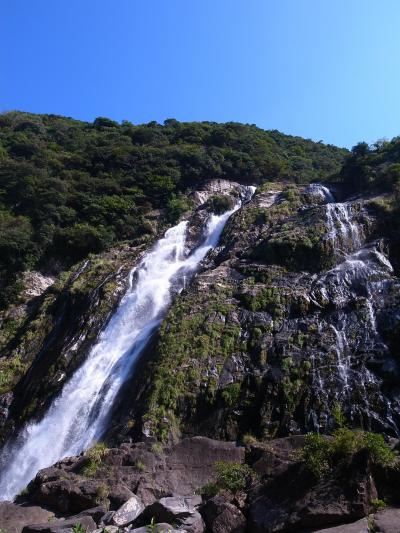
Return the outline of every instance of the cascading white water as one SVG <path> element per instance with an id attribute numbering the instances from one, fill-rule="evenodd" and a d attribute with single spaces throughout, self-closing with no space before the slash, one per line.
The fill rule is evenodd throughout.
<path id="1" fill-rule="evenodd" d="M 358 249 L 361 245 L 361 236 L 359 226 L 354 222 L 351 210 L 351 203 L 344 203 L 336 202 L 334 197 L 328 187 L 318 183 L 313 183 L 308 187 L 307 192 L 314 197 L 326 204 L 326 216 L 328 229 L 327 238 L 332 244 L 336 254 L 343 256 L 349 251 Z"/>
<path id="2" fill-rule="evenodd" d="M 315 184 L 311 192 L 319 199 L 323 199 L 325 204 L 327 228 L 326 240 L 331 243 L 334 256 L 340 260 L 334 268 L 320 275 L 314 284 L 309 299 L 318 305 L 326 306 L 320 320 L 319 328 L 324 336 L 328 327 L 332 332 L 332 343 L 329 357 L 317 359 L 314 355 L 311 362 L 314 389 L 322 404 L 329 406 L 333 399 L 346 402 L 351 416 L 355 415 L 359 419 L 372 419 L 378 415 L 370 405 L 371 390 L 376 395 L 381 394 L 379 377 L 370 370 L 360 354 L 374 351 L 381 354 L 386 352 L 387 348 L 380 335 L 377 322 L 376 313 L 383 295 L 390 289 L 393 269 L 387 257 L 382 253 L 378 241 L 366 244 L 363 230 L 356 220 L 354 202 L 334 203 L 333 197 L 325 187 Z M 388 402 L 381 396 L 382 403 L 387 405 L 386 418 L 391 424 L 391 429 L 397 431 Z M 357 336 L 356 323 L 361 324 L 364 332 L 362 336 Z"/>
<path id="3" fill-rule="evenodd" d="M 360 231 L 357 224 L 353 220 L 351 214 L 351 205 L 344 203 L 329 203 L 326 207 L 327 222 L 329 227 L 328 238 L 332 242 L 337 255 L 345 255 L 346 250 L 353 250 L 359 248 L 361 245 L 361 240 Z"/>
<path id="4" fill-rule="evenodd" d="M 341 324 L 340 329 L 335 327 L 333 324 L 330 325 L 335 335 L 336 341 L 336 345 L 335 349 L 337 356 L 337 360 L 339 375 L 343 385 L 343 393 L 346 394 L 349 386 L 349 379 L 351 359 L 349 352 L 348 342 L 346 332 L 346 321 L 344 316 L 344 324 Z"/>
<path id="5" fill-rule="evenodd" d="M 313 183 L 309 185 L 307 192 L 313 196 L 317 197 L 323 200 L 324 202 L 328 203 L 332 203 L 336 202 L 329 188 L 321 184 L 317 183 Z"/>
<path id="6" fill-rule="evenodd" d="M 229 217 L 241 206 L 239 202 L 233 209 L 219 216 L 211 215 L 207 225 L 203 241 L 193 253 L 185 255 L 185 246 L 187 222 L 182 222 L 167 231 L 165 235 L 130 274 L 129 287 L 118 308 L 85 361 L 64 386 L 62 392 L 53 402 L 48 411 L 40 422 L 28 424 L 14 441 L 10 441 L 3 449 L 0 459 L 0 500 L 11 499 L 22 490 L 40 469 L 47 467 L 64 457 L 78 454 L 100 439 L 107 428 L 112 407 L 118 393 L 133 371 L 135 362 L 161 321 L 172 300 L 173 293 L 181 290 L 209 250 L 217 245 L 222 231 Z M 255 187 L 246 187 L 245 200 L 255 192 Z"/>

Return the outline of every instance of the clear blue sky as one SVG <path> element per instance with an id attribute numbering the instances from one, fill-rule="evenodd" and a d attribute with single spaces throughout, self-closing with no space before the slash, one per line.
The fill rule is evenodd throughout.
<path id="1" fill-rule="evenodd" d="M 400 135 L 400 0 L 0 0 L 1 31 L 0 36 L 0 111 L 16 109 L 40 113 L 56 113 L 91 121 L 97 116 L 107 116 L 116 120 L 126 119 L 138 123 L 174 117 L 181 120 L 239 121 L 344 146 L 351 146 L 361 140 L 372 142 L 379 138 Z"/>

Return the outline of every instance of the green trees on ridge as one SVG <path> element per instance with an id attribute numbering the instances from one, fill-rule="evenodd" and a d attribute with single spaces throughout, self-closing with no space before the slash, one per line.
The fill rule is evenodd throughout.
<path id="1" fill-rule="evenodd" d="M 100 116 L 91 124 L 60 116 L 11 112 L 0 115 L 0 290 L 15 282 L 18 271 L 31 268 L 51 268 L 61 270 L 90 253 L 99 251 L 118 241 L 134 239 L 152 231 L 149 215 L 157 208 L 169 223 L 191 206 L 186 197 L 188 192 L 210 178 L 222 178 L 257 184 L 266 179 L 275 180 L 288 179 L 303 182 L 323 178 L 339 171 L 346 151 L 299 138 L 286 136 L 276 131 L 263 131 L 254 126 L 234 123 L 181 123 L 170 118 L 162 125 L 155 122 L 137 126 L 125 121 L 120 124 Z"/>

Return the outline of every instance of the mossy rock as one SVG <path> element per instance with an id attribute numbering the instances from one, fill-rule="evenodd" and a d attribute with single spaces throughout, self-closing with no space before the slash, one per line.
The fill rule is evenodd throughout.
<path id="1" fill-rule="evenodd" d="M 249 255 L 253 259 L 259 260 L 266 264 L 283 266 L 293 271 L 299 271 L 318 272 L 330 268 L 334 263 L 334 257 L 332 247 L 326 239 L 327 229 L 323 219 L 314 212 L 305 214 L 297 219 L 288 220 L 277 227 L 253 249 Z"/>

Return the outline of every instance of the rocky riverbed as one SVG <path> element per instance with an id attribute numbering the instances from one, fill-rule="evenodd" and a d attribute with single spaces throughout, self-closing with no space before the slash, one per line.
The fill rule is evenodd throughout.
<path id="1" fill-rule="evenodd" d="M 376 532 L 395 533 L 400 522 L 399 493 L 400 474 L 398 467 L 380 468 L 364 450 L 348 456 L 346 462 L 337 467 L 331 475 L 318 480 L 301 458 L 300 452 L 304 443 L 304 436 L 273 439 L 267 443 L 253 442 L 245 446 L 199 437 L 185 439 L 173 446 L 161 446 L 154 443 L 125 443 L 116 448 L 106 449 L 89 470 L 90 453 L 61 461 L 52 467 L 41 471 L 18 499 L 18 504 L 7 502 L 0 503 L 0 521 L 3 529 L 9 533 L 72 533 L 79 523 L 85 531 L 99 533 L 105 529 L 111 533 L 123 532 L 176 531 L 191 533 L 233 533 L 312 532 L 327 531 L 347 533 Z M 215 464 L 229 465 L 247 476 L 240 488 L 236 485 L 238 476 L 226 477 L 227 486 L 215 495 L 208 494 L 216 475 Z M 385 497 L 389 505 L 379 510 L 379 496 Z M 160 525 L 150 530 L 151 523 Z"/>

